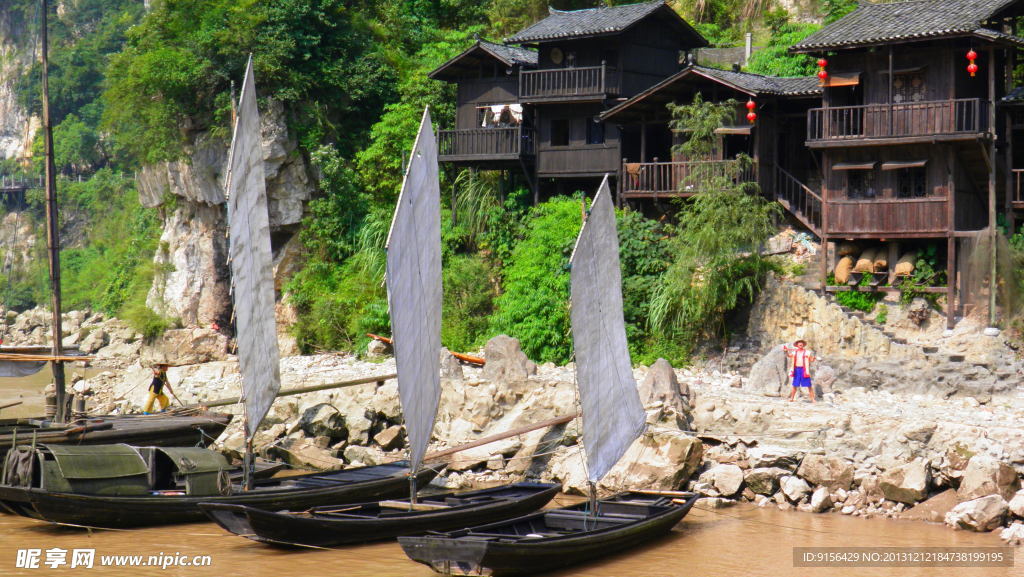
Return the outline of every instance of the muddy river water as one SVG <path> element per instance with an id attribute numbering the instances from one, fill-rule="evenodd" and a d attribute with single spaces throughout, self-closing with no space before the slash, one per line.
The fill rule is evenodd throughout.
<path id="1" fill-rule="evenodd" d="M 837 577 L 841 576 L 978 577 L 1024 577 L 1024 549 L 1019 549 L 1015 565 L 998 567 L 868 567 L 861 565 L 814 567 L 794 566 L 794 547 L 933 548 L 992 548 L 1004 545 L 995 534 L 980 534 L 951 530 L 943 526 L 921 522 L 855 518 L 834 514 L 818 515 L 744 505 L 718 510 L 694 509 L 670 536 L 636 550 L 549 575 L 553 577 Z M 217 525 L 203 523 L 122 531 L 91 531 L 50 525 L 0 513 L 0 575 L 52 575 L 162 577 L 248 576 L 357 577 L 427 577 L 435 574 L 429 568 L 408 561 L 395 541 L 334 550 L 303 549 L 291 550 L 276 549 L 223 532 Z M 0 404 L 23 398 L 25 405 L 3 411 L 3 416 L 24 416 L 42 414 L 40 392 L 50 378 L 46 369 L 35 376 L 0 385 Z M 24 567 L 30 549 L 39 549 L 38 568 Z M 567 504 L 572 498 L 559 497 L 554 504 Z M 47 564 L 47 549 L 52 551 L 53 568 Z"/>

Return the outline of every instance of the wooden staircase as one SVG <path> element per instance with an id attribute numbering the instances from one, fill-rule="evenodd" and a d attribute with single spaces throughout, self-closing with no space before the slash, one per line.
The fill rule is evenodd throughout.
<path id="1" fill-rule="evenodd" d="M 776 166 L 776 172 L 774 198 L 802 224 L 821 240 L 822 237 L 822 210 L 823 204 L 821 196 L 804 184 L 783 168 Z"/>

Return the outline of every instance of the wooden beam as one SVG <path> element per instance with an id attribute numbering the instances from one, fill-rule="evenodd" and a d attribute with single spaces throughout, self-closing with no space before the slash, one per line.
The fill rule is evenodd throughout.
<path id="1" fill-rule="evenodd" d="M 279 391 L 277 397 L 293 395 L 332 389 L 337 388 L 342 388 L 372 383 L 383 384 L 384 381 L 396 378 L 398 376 L 392 373 L 333 383 L 296 388 Z M 207 402 L 190 404 L 184 408 L 212 407 L 224 406 L 241 403 L 240 397 L 230 397 L 223 399 Z"/>
<path id="2" fill-rule="evenodd" d="M 521 427 L 505 432 L 490 436 L 458 446 L 428 454 L 424 457 L 424 461 L 436 460 L 449 455 L 518 435 L 524 434 L 536 430 L 568 423 L 581 415 L 577 414 L 554 418 L 531 425 Z"/>

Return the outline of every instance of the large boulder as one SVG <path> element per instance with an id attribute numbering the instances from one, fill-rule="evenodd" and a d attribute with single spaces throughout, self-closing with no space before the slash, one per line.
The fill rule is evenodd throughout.
<path id="1" fill-rule="evenodd" d="M 833 504 L 829 490 L 825 487 L 817 487 L 813 493 L 810 500 L 810 509 L 812 512 L 819 513 L 825 512 L 831 508 Z"/>
<path id="2" fill-rule="evenodd" d="M 403 427 L 399 425 L 393 425 L 383 430 L 374 436 L 374 441 L 382 448 L 386 450 L 398 449 L 403 446 L 405 439 L 405 432 Z"/>
<path id="3" fill-rule="evenodd" d="M 943 522 L 946 514 L 959 504 L 955 489 L 948 489 L 914 506 L 900 514 L 900 519 L 920 520 L 939 523 Z"/>
<path id="4" fill-rule="evenodd" d="M 1009 509 L 1016 517 L 1024 518 L 1024 490 L 1020 490 L 1013 496 L 1009 502 Z"/>
<path id="5" fill-rule="evenodd" d="M 879 483 L 880 488 L 885 498 L 890 500 L 907 504 L 913 504 L 926 498 L 931 480 L 931 470 L 929 461 L 922 459 L 915 460 L 898 467 L 887 470 L 881 476 Z"/>
<path id="6" fill-rule="evenodd" d="M 781 491 L 789 501 L 796 503 L 800 501 L 811 492 L 811 488 L 806 481 L 796 476 L 783 476 L 780 481 L 780 487 Z"/>
<path id="7" fill-rule="evenodd" d="M 717 492 L 718 496 L 731 497 L 738 493 L 744 481 L 743 470 L 738 466 L 731 464 L 719 464 L 712 467 L 700 475 L 699 481 L 713 486 Z"/>
<path id="8" fill-rule="evenodd" d="M 780 478 L 791 474 L 788 470 L 776 467 L 759 467 L 747 471 L 744 478 L 747 485 L 754 493 L 764 495 L 773 495 L 778 491 Z"/>
<path id="9" fill-rule="evenodd" d="M 958 528 L 984 532 L 990 531 L 1002 525 L 1008 511 L 1008 506 L 1006 502 L 1000 495 L 994 494 L 961 503 L 952 509 L 945 517 L 945 524 Z"/>
<path id="10" fill-rule="evenodd" d="M 747 448 L 747 458 L 748 462 L 752 468 L 776 467 L 785 469 L 789 471 L 795 471 L 804 455 L 803 451 L 798 450 L 785 447 L 766 445 Z"/>
<path id="11" fill-rule="evenodd" d="M 815 454 L 809 454 L 804 457 L 797 472 L 798 475 L 814 485 L 824 486 L 832 490 L 840 489 L 849 490 L 852 486 L 854 475 L 854 468 L 851 463 L 842 458 Z"/>
<path id="12" fill-rule="evenodd" d="M 963 474 L 958 492 L 960 499 L 965 501 L 991 495 L 999 495 L 1005 500 L 1012 499 L 1017 490 L 1020 489 L 1020 482 L 1016 471 L 1010 466 L 994 458 L 983 455 L 976 455 L 971 457 Z"/>
<path id="13" fill-rule="evenodd" d="M 333 441 L 337 441 L 346 438 L 345 419 L 335 406 L 325 403 L 321 403 L 307 408 L 299 419 L 299 426 L 309 437 L 327 436 Z"/>
<path id="14" fill-rule="evenodd" d="M 208 328 L 190 328 L 169 330 L 149 344 L 142 348 L 141 361 L 145 365 L 163 362 L 175 365 L 189 365 L 226 360 L 228 356 L 230 341 L 225 335 Z"/>
<path id="15" fill-rule="evenodd" d="M 108 344 L 109 341 L 107 333 L 101 328 L 95 328 L 88 333 L 82 340 L 79 346 L 80 351 L 84 353 L 91 354 L 96 352 Z"/>
<path id="16" fill-rule="evenodd" d="M 282 460 L 296 467 L 319 470 L 330 470 L 339 469 L 344 466 L 344 462 L 336 458 L 331 450 L 314 440 L 301 437 L 290 436 L 282 439 L 274 445 L 268 448 L 267 452 L 270 457 Z"/>
<path id="17" fill-rule="evenodd" d="M 769 352 L 752 366 L 745 389 L 762 393 L 768 396 L 783 396 L 789 385 L 787 366 L 787 357 L 781 347 L 773 347 Z"/>
<path id="18" fill-rule="evenodd" d="M 673 407 L 679 415 L 689 413 L 688 399 L 690 394 L 688 386 L 684 384 L 681 387 L 673 368 L 667 360 L 660 358 L 649 368 L 647 373 L 638 385 L 638 390 L 641 400 L 645 406 L 660 402 L 665 406 Z"/>
<path id="19" fill-rule="evenodd" d="M 529 360 L 523 352 L 517 339 L 504 335 L 498 335 L 487 342 L 484 351 L 486 362 L 482 371 L 482 377 L 486 380 L 497 383 L 524 381 L 537 372 L 536 364 Z"/>
<path id="20" fill-rule="evenodd" d="M 461 381 L 464 377 L 464 371 L 461 362 L 453 356 L 447 348 L 442 348 L 440 352 L 440 370 L 441 378 L 454 381 Z"/>
<path id="21" fill-rule="evenodd" d="M 601 481 L 600 487 L 612 493 L 638 487 L 661 490 L 675 490 L 692 477 L 702 463 L 703 445 L 700 440 L 685 433 L 669 429 L 654 429 L 645 433 L 633 443 L 616 465 Z M 586 474 L 582 465 L 583 459 L 577 446 L 558 449 L 551 459 L 548 468 L 553 479 L 561 482 L 567 492 L 586 494 L 588 486 Z"/>

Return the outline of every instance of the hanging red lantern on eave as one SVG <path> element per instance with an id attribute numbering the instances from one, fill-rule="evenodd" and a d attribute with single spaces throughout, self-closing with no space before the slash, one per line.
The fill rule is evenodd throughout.
<path id="1" fill-rule="evenodd" d="M 974 78 L 979 68 L 975 61 L 978 57 L 978 54 L 972 49 L 965 55 L 969 62 L 969 64 L 967 67 L 967 71 L 971 74 L 969 75 Z"/>
<path id="2" fill-rule="evenodd" d="M 818 58 L 817 65 L 819 68 L 817 75 L 821 84 L 824 85 L 828 77 L 826 69 L 828 63 L 825 58 Z"/>
<path id="3" fill-rule="evenodd" d="M 746 117 L 750 124 L 755 124 L 757 117 L 755 110 L 756 104 L 751 97 L 745 105 L 748 111 Z"/>

